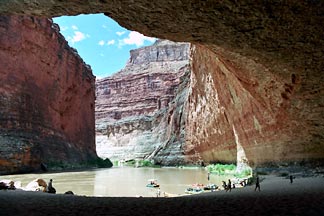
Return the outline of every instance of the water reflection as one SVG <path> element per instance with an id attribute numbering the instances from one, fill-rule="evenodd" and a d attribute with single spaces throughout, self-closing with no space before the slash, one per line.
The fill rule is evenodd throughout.
<path id="1" fill-rule="evenodd" d="M 151 197 L 156 196 L 156 189 L 145 187 L 149 183 L 147 179 L 156 179 L 160 185 L 160 189 L 162 193 L 164 192 L 172 194 L 184 194 L 185 189 L 192 184 L 197 183 L 208 184 L 207 175 L 207 171 L 203 169 L 191 169 L 169 168 L 142 168 L 120 167 L 115 167 L 107 169 L 100 169 L 78 172 L 47 173 L 43 174 L 34 174 L 12 175 L 0 176 L 0 179 L 11 179 L 15 181 L 21 181 L 23 187 L 36 178 L 42 178 L 47 182 L 51 179 L 53 179 L 53 185 L 58 193 L 63 193 L 70 190 L 78 195 L 97 196 L 132 197 L 136 196 Z M 211 175 L 209 183 L 213 183 L 220 186 L 222 180 L 227 181 L 230 176 L 221 176 Z"/>

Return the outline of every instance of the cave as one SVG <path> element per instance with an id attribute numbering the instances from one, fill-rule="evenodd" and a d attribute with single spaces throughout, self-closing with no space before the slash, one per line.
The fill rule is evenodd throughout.
<path id="1" fill-rule="evenodd" d="M 190 97 L 189 113 L 196 113 L 194 117 L 188 114 L 189 121 L 197 123 L 202 122 L 208 117 L 208 124 L 202 124 L 201 131 L 196 131 L 190 122 L 186 127 L 190 136 L 185 152 L 198 151 L 204 161 L 221 160 L 235 161 L 235 130 L 239 139 L 252 166 L 282 162 L 287 163 L 322 163 L 324 154 L 323 135 L 323 90 L 322 86 L 323 72 L 323 40 L 321 26 L 323 19 L 323 3 L 319 1 L 311 1 L 304 3 L 276 3 L 264 2 L 260 4 L 249 4 L 245 2 L 213 2 L 209 1 L 184 3 L 180 1 L 169 4 L 145 1 L 137 2 L 102 1 L 84 2 L 53 1 L 46 3 L 36 2 L 23 4 L 19 1 L 7 1 L 0 6 L 0 14 L 5 15 L 23 14 L 44 17 L 97 13 L 103 13 L 117 21 L 120 25 L 152 37 L 189 42 L 195 45 L 192 67 L 195 71 L 195 86 Z M 201 104 L 207 94 L 214 94 L 212 99 L 204 107 L 203 111 L 197 114 L 197 104 Z M 214 140 L 220 140 L 214 149 L 208 148 Z M 214 93 L 208 93 L 208 88 L 213 88 Z M 215 127 L 218 132 L 212 132 Z"/>
<path id="2" fill-rule="evenodd" d="M 6 1 L 0 5 L 0 15 L 28 15 L 44 17 L 52 17 L 64 15 L 103 13 L 117 21 L 120 25 L 153 37 L 169 39 L 175 41 L 192 43 L 195 47 L 192 67 L 196 69 L 195 84 L 189 108 L 196 115 L 188 115 L 197 124 L 205 125 L 201 130 L 195 133 L 196 127 L 188 124 L 188 130 L 194 132 L 187 147 L 188 154 L 193 150 L 201 152 L 202 158 L 206 160 L 233 158 L 233 147 L 239 142 L 245 149 L 246 156 L 253 166 L 273 164 L 302 163 L 310 163 L 313 167 L 323 164 L 324 152 L 323 119 L 324 121 L 323 67 L 324 41 L 322 23 L 324 23 L 324 5 L 323 1 L 271 2 L 252 3 L 247 1 L 186 1 L 139 1 L 69 1 L 55 0 L 44 3 L 40 1 L 20 1 Z M 203 112 L 198 113 L 197 105 L 205 102 L 211 86 L 217 86 L 217 95 L 211 93 L 213 103 L 206 104 Z M 221 144 L 211 152 L 208 146 L 208 136 L 214 128 L 219 129 L 210 139 L 219 139 Z M 206 125 L 205 119 L 210 120 Z"/>

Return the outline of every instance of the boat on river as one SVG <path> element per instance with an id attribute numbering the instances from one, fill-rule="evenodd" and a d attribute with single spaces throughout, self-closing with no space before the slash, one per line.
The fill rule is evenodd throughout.
<path id="1" fill-rule="evenodd" d="M 193 184 L 185 190 L 185 193 L 188 194 L 196 194 L 203 193 L 204 191 L 204 184 L 203 184 L 195 183 L 197 184 Z"/>
<path id="2" fill-rule="evenodd" d="M 218 189 L 218 186 L 214 184 L 208 184 L 202 188 L 206 191 L 214 191 Z"/>
<path id="3" fill-rule="evenodd" d="M 197 194 L 205 192 L 204 191 L 202 188 L 198 187 L 192 188 L 194 187 L 190 187 L 186 189 L 185 192 L 187 194 Z"/>
<path id="4" fill-rule="evenodd" d="M 208 185 L 200 184 L 192 184 L 190 188 L 189 186 L 185 191 L 186 194 L 197 194 L 205 192 L 210 192 L 214 191 L 218 189 L 218 186 L 214 184 L 206 184 Z"/>
<path id="5" fill-rule="evenodd" d="M 149 181 L 149 184 L 146 185 L 146 187 L 156 188 L 161 186 L 158 184 L 156 179 L 151 179 L 147 180 Z"/>

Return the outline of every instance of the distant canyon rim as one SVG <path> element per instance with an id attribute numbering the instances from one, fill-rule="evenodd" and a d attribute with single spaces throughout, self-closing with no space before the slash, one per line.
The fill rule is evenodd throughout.
<path id="1" fill-rule="evenodd" d="M 37 168 L 41 162 L 56 161 L 80 162 L 96 158 L 95 143 L 95 124 L 94 120 L 95 80 L 90 70 L 61 37 L 47 18 L 64 15 L 103 13 L 117 21 L 121 25 L 131 30 L 135 30 L 149 36 L 180 42 L 191 42 L 190 54 L 186 79 L 181 81 L 165 115 L 159 116 L 164 125 L 163 144 L 150 154 L 156 162 L 162 164 L 207 162 L 231 162 L 240 160 L 253 167 L 271 164 L 304 163 L 323 164 L 324 152 L 324 106 L 323 67 L 324 41 L 322 24 L 324 23 L 324 5 L 323 1 L 253 2 L 243 0 L 238 2 L 226 1 L 135 1 L 70 1 L 64 0 L 40 1 L 5 0 L 0 3 L 1 24 L 0 29 L 1 83 L 7 83 L 0 87 L 1 127 L 1 142 L 5 147 L 1 154 L 0 162 L 2 169 L 12 172 L 32 170 Z"/>

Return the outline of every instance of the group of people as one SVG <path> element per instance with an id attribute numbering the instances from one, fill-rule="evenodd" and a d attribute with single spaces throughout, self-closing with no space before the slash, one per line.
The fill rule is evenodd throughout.
<path id="1" fill-rule="evenodd" d="M 44 192 L 51 193 L 55 194 L 56 193 L 56 189 L 54 188 L 52 184 L 53 180 L 51 178 L 47 185 L 46 181 L 43 179 L 39 178 L 37 179 L 36 179 L 28 184 L 26 187 L 28 190 L 33 189 L 37 186 L 36 191 L 41 189 L 42 187 L 42 191 Z M 39 188 L 40 186 L 41 188 Z M 35 185 L 36 184 L 38 185 Z"/>
<path id="2" fill-rule="evenodd" d="M 230 191 L 235 188 L 235 184 L 232 184 L 230 179 L 228 179 L 228 183 L 227 183 L 224 181 L 222 181 L 222 186 L 226 192 L 228 191 L 232 192 Z M 261 191 L 260 182 L 260 180 L 258 176 L 255 179 L 255 189 L 253 190 L 257 191 Z M 295 177 L 291 175 L 290 174 L 289 178 L 291 185 L 293 182 L 293 180 Z M 247 184 L 246 180 L 243 181 L 239 183 L 243 186 L 243 187 L 247 185 Z M 207 178 L 209 182 L 210 179 L 210 174 L 209 172 Z"/>
<path id="3" fill-rule="evenodd" d="M 231 190 L 235 188 L 235 184 L 232 184 L 231 180 L 229 179 L 228 178 L 228 183 L 227 183 L 224 181 L 221 182 L 223 183 L 222 186 L 227 193 L 227 191 L 231 192 Z M 255 192 L 256 190 L 260 191 L 261 190 L 260 187 L 260 181 L 258 176 L 256 179 L 256 181 Z M 246 186 L 246 182 L 244 180 L 244 183 L 241 182 L 240 184 L 243 186 Z"/>
<path id="4" fill-rule="evenodd" d="M 21 183 L 19 181 L 18 183 L 11 180 L 2 180 L 0 183 L 0 189 L 13 190 L 20 189 L 30 191 L 41 191 L 54 194 L 56 193 L 56 189 L 54 188 L 52 184 L 53 180 L 51 178 L 47 185 L 45 180 L 38 178 L 40 179 L 36 179 L 29 183 L 25 188 L 21 187 Z"/>
<path id="5" fill-rule="evenodd" d="M 13 181 L 5 182 L 1 181 L 0 184 L 0 190 L 4 190 L 2 189 L 9 190 L 15 190 L 16 188 Z"/>
<path id="6" fill-rule="evenodd" d="M 224 189 L 226 192 L 229 191 L 231 192 L 232 188 L 234 189 L 235 188 L 235 184 L 232 184 L 230 179 L 228 179 L 228 181 L 227 185 L 225 181 L 221 181 L 224 183 L 222 185 Z"/>

